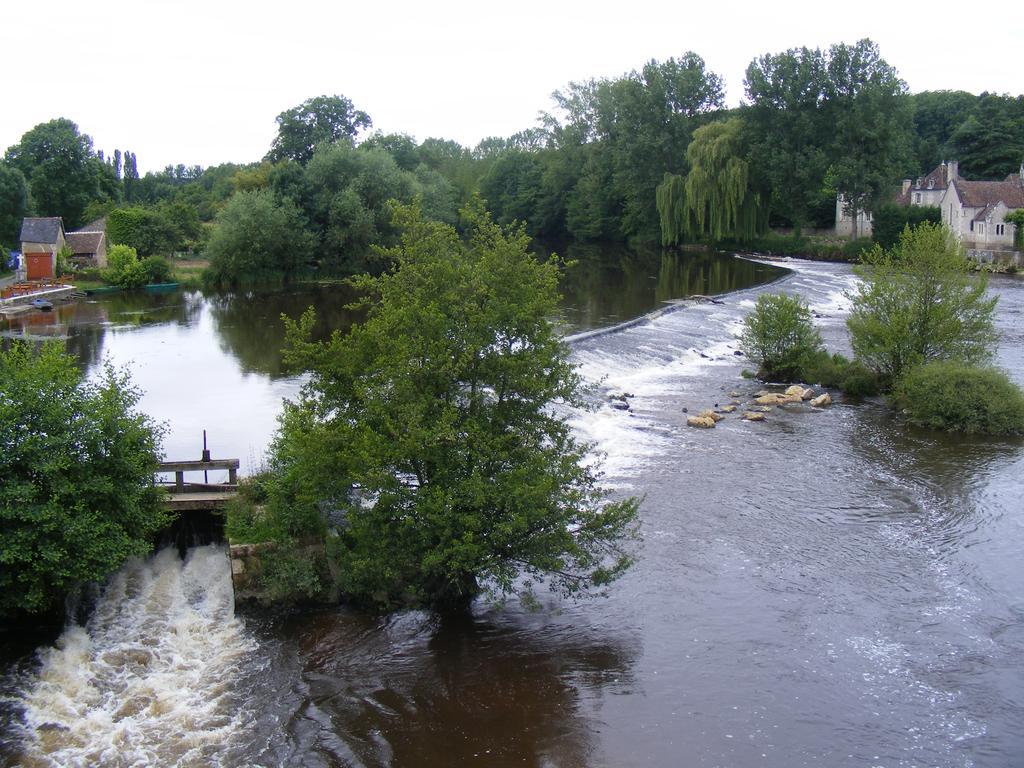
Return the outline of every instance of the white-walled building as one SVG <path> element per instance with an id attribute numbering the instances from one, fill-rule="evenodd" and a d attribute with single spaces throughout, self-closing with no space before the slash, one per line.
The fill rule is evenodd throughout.
<path id="1" fill-rule="evenodd" d="M 1019 173 L 1011 174 L 1002 181 L 968 181 L 959 177 L 957 160 L 942 163 L 927 175 L 912 181 L 907 178 L 893 201 L 900 205 L 935 206 L 940 208 L 942 221 L 968 248 L 986 250 L 1012 248 L 1014 241 L 1015 225 L 1005 221 L 1006 214 L 1024 207 L 1024 162 Z M 853 223 L 840 195 L 837 199 L 836 216 L 836 234 L 849 237 L 852 233 Z M 872 235 L 872 222 L 870 213 L 863 212 L 858 215 L 857 236 L 865 237 Z"/>

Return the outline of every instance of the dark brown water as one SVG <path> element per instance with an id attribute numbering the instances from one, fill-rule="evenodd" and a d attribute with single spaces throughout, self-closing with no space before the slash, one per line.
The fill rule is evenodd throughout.
<path id="1" fill-rule="evenodd" d="M 686 413 L 723 401 L 735 389 L 744 401 L 758 386 L 739 377 L 742 361 L 733 354 L 738 323 L 763 287 L 728 294 L 724 304 L 684 304 L 621 330 L 574 337 L 574 356 L 586 378 L 635 395 L 630 412 L 612 410 L 598 397 L 594 412 L 569 414 L 578 432 L 606 455 L 607 481 L 620 492 L 645 495 L 638 565 L 603 598 L 571 604 L 552 597 L 537 611 L 480 603 L 463 622 L 443 623 L 426 613 L 408 612 L 376 619 L 337 608 L 286 617 L 248 615 L 218 643 L 231 652 L 207 659 L 186 642 L 140 667 L 124 630 L 111 656 L 110 627 L 139 623 L 137 612 L 126 608 L 85 634 L 91 646 L 7 676 L 9 717 L 80 731 L 80 740 L 33 736 L 31 727 L 6 738 L 3 755 L 35 765 L 75 763 L 208 765 L 857 766 L 1016 766 L 1024 764 L 1024 445 L 1018 440 L 965 439 L 906 429 L 881 404 L 841 402 L 826 410 L 796 407 L 755 425 L 728 418 L 709 432 L 685 428 Z M 271 428 L 276 401 L 300 385 L 218 329 L 231 318 L 195 296 L 165 318 L 131 328 L 112 318 L 98 346 L 117 360 L 135 360 L 149 403 L 203 414 L 231 451 L 242 451 L 258 430 Z M 799 293 L 811 303 L 830 348 L 845 349 L 843 292 L 854 281 L 846 266 L 793 262 L 793 273 L 770 288 Z M 991 283 L 999 294 L 1000 364 L 1024 384 L 1024 283 L 1008 278 Z M 196 634 L 223 612 L 205 607 L 209 599 L 186 588 L 168 623 Z M 129 577 L 143 583 L 189 584 L 180 564 Z M 118 716 L 128 687 L 148 684 L 147 705 Z M 71 697 L 90 701 L 84 708 L 59 703 L 68 670 L 81 670 Z M 164 359 L 174 360 L 182 375 L 146 373 Z M 209 701 L 211 710 L 190 715 L 185 701 Z M 610 319 L 620 311 L 607 302 L 590 315 Z M 203 382 L 192 373 L 199 362 L 215 372 Z M 254 300 L 249 318 L 275 316 Z"/>

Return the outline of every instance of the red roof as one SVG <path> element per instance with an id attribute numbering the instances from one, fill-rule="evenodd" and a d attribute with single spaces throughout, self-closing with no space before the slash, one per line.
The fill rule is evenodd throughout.
<path id="1" fill-rule="evenodd" d="M 1024 208 L 1024 187 L 1021 183 L 1019 175 L 1013 174 L 1013 181 L 972 181 L 958 180 L 954 182 L 954 186 L 964 206 L 974 208 L 984 208 L 988 206 L 994 206 L 1001 202 L 1009 209 Z"/>

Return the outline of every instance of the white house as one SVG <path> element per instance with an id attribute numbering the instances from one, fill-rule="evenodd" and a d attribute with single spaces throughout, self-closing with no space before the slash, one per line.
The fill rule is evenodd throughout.
<path id="1" fill-rule="evenodd" d="M 1013 248 L 1015 225 L 1004 221 L 1009 212 L 1024 207 L 1024 162 L 1019 173 L 1008 175 L 1004 181 L 968 181 L 959 177 L 958 160 L 942 163 L 928 174 L 915 180 L 904 179 L 901 190 L 893 200 L 899 205 L 930 206 L 940 207 L 942 221 L 968 248 L 985 249 Z M 837 199 L 836 216 L 836 231 L 838 235 L 851 236 L 853 223 L 840 195 Z M 871 236 L 872 222 L 870 213 L 863 212 L 858 215 L 857 236 Z"/>
<path id="2" fill-rule="evenodd" d="M 1006 177 L 1004 181 L 971 181 L 955 178 L 945 191 L 940 202 L 943 223 L 969 248 L 984 250 L 1013 248 L 1016 225 L 1005 221 L 1006 214 L 1024 207 L 1024 162 L 1019 171 Z"/>

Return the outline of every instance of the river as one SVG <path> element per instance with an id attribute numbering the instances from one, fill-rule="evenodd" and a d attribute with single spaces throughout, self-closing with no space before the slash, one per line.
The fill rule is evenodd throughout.
<path id="1" fill-rule="evenodd" d="M 730 417 L 709 432 L 685 427 L 686 414 L 728 400 L 732 390 L 745 402 L 760 385 L 742 378 L 735 338 L 742 317 L 766 289 L 799 293 L 810 303 L 829 348 L 848 351 L 844 323 L 853 276 L 848 266 L 792 261 L 787 276 L 762 271 L 714 303 L 673 301 L 686 293 L 718 293 L 712 281 L 682 285 L 687 256 L 605 275 L 570 278 L 562 322 L 582 373 L 603 391 L 631 392 L 631 411 L 614 410 L 598 395 L 594 411 L 571 414 L 575 429 L 604 455 L 605 481 L 617 492 L 644 495 L 638 564 L 602 598 L 573 602 L 543 598 L 540 610 L 480 602 L 466 619 L 447 623 L 421 611 L 374 618 L 338 608 L 284 616 L 248 613 L 236 619 L 211 571 L 222 554 L 211 548 L 194 549 L 185 563 L 164 554 L 115 576 L 88 627 L 69 628 L 56 647 L 11 662 L 4 677 L 4 764 L 46 765 L 639 766 L 1015 766 L 1024 763 L 1024 524 L 1021 509 L 1024 444 L 1019 440 L 952 437 L 907 428 L 878 402 L 839 402 L 829 409 L 793 408 L 756 425 Z M 280 339 L 277 314 L 303 307 L 309 296 L 211 298 L 192 295 L 82 305 L 96 316 L 35 329 L 31 335 L 59 334 L 90 370 L 104 354 L 131 369 L 148 412 L 173 422 L 166 451 L 175 457 L 197 454 L 204 427 L 215 455 L 241 455 L 244 470 L 257 467 L 283 396 L 294 396 L 302 379 L 281 374 L 274 350 Z M 1024 384 L 1024 282 L 995 277 L 990 290 L 1000 294 L 998 363 Z M 197 586 L 199 572 L 212 581 L 211 593 Z M 614 326 L 644 312 L 646 322 Z"/>

